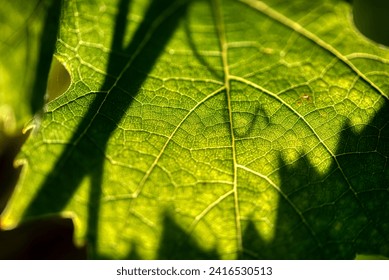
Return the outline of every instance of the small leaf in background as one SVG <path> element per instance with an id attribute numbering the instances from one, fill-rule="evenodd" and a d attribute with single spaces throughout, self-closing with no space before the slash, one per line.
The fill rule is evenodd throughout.
<path id="1" fill-rule="evenodd" d="M 11 134 L 20 129 L 31 117 L 35 113 L 42 109 L 47 82 L 47 78 L 53 53 L 55 46 L 61 8 L 61 1 L 51 0 L 41 1 L 37 0 L 29 1 L 6 1 L 0 10 L 0 27 L 2 31 L 2 38 L 0 42 L 0 52 L 1 56 L 0 71 L 0 124 L 4 122 L 7 129 L 5 132 Z"/>

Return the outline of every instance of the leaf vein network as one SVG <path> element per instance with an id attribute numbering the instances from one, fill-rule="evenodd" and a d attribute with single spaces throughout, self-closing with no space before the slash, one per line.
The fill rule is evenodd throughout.
<path id="1" fill-rule="evenodd" d="M 298 23 L 290 19 L 289 18 L 273 9 L 261 1 L 247 0 L 238 0 L 241 2 L 249 6 L 283 25 L 293 30 L 300 35 L 316 44 L 321 48 L 336 57 L 340 61 L 342 62 L 356 74 L 360 78 L 369 85 L 378 93 L 383 97 L 389 101 L 389 97 L 385 95 L 381 89 L 372 81 L 369 79 L 348 59 L 351 56 L 346 56 L 326 42 L 308 30 Z"/>

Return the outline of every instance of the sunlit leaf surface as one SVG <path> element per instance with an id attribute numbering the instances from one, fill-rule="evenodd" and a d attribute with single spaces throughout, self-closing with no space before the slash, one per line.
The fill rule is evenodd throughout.
<path id="1" fill-rule="evenodd" d="M 271 258 L 354 258 L 356 253 L 389 256 L 389 145 L 388 106 L 389 84 L 389 51 L 363 38 L 352 25 L 350 4 L 342 1 L 257 1 L 253 0 L 167 1 L 122 0 L 118 1 L 64 1 L 56 55 L 70 72 L 71 84 L 69 90 L 48 104 L 42 120 L 38 121 L 18 160 L 24 167 L 22 177 L 4 218 L 6 224 L 13 225 L 20 220 L 60 212 L 74 217 L 78 243 L 86 243 L 91 258 L 175 258 Z"/>

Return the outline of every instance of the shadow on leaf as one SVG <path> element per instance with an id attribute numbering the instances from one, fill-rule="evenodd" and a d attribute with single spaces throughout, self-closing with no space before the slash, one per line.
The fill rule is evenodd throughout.
<path id="1" fill-rule="evenodd" d="M 311 164 L 305 155 L 292 165 L 287 165 L 283 159 L 279 159 L 281 182 L 281 191 L 288 199 L 280 196 L 274 239 L 269 243 L 263 240 L 252 222 L 248 223 L 243 235 L 243 247 L 246 248 L 240 258 L 267 259 L 354 259 L 357 253 L 389 255 L 389 171 L 387 167 L 389 152 L 388 105 L 387 101 L 370 123 L 364 127 L 360 133 L 355 133 L 353 128 L 348 122 L 342 131 L 336 153 L 335 154 L 339 167 L 333 159 L 333 163 L 326 174 L 319 174 Z"/>
<path id="2" fill-rule="evenodd" d="M 34 114 L 38 112 L 42 109 L 44 102 L 44 97 L 46 93 L 47 81 L 49 75 L 50 67 L 53 55 L 55 48 L 59 26 L 61 11 L 61 5 L 62 1 L 52 0 L 47 3 L 48 5 L 45 18 L 43 29 L 41 35 L 39 53 L 38 57 L 39 57 L 35 72 L 34 86 L 32 86 L 31 101 L 30 99 L 31 112 Z"/>
<path id="3" fill-rule="evenodd" d="M 151 1 L 142 21 L 135 32 L 129 45 L 123 48 L 124 35 L 127 24 L 127 15 L 131 4 L 128 0 L 121 0 L 118 9 L 110 55 L 107 69 L 107 73 L 116 76 L 117 80 L 107 77 L 103 85 L 73 135 L 70 141 L 74 145 L 69 145 L 59 157 L 52 171 L 27 209 L 24 214 L 24 218 L 32 217 L 47 213 L 58 213 L 64 208 L 73 196 L 84 178 L 88 176 L 92 179 L 88 201 L 88 215 L 87 230 L 88 250 L 90 256 L 96 256 L 97 226 L 98 228 L 102 180 L 106 146 L 111 135 L 125 114 L 146 78 L 184 14 L 187 2 L 183 2 L 179 5 L 175 2 L 166 0 L 160 1 Z M 164 19 L 159 26 L 153 26 L 154 20 L 163 15 Z M 120 83 L 125 83 L 127 87 L 126 92 L 116 85 Z M 126 54 L 125 59 L 117 53 Z M 58 188 L 62 188 L 61 195 L 58 194 Z"/>
<path id="4" fill-rule="evenodd" d="M 163 232 L 159 247 L 158 254 L 158 259 L 164 260 L 183 259 L 181 260 L 189 259 L 218 259 L 219 257 L 215 251 L 208 252 L 204 250 L 197 244 L 195 240 L 182 229 L 180 227 L 168 213 L 166 213 L 162 224 Z"/>

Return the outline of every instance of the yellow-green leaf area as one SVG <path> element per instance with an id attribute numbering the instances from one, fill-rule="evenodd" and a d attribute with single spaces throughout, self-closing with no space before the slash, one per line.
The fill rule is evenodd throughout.
<path id="1" fill-rule="evenodd" d="M 22 220 L 55 213 L 71 213 L 75 218 L 78 242 L 88 244 L 90 258 L 191 259 L 211 259 L 263 258 L 274 259 L 355 258 L 356 254 L 389 256 L 389 174 L 387 165 L 389 153 L 388 98 L 387 83 L 389 52 L 358 35 L 348 16 L 351 11 L 349 4 L 338 1 L 293 1 L 290 5 L 283 1 L 226 0 L 194 1 L 99 1 L 87 2 L 72 0 L 63 5 L 55 54 L 71 72 L 71 85 L 65 93 L 48 104 L 41 123 L 34 128 L 18 159 L 24 163 L 22 178 L 4 216 L 6 224 L 12 225 Z"/>
<path id="2" fill-rule="evenodd" d="M 48 0 L 40 1 L 21 1 L 8 1 L 4 3 L 0 11 L 0 27 L 2 31 L 2 38 L 0 41 L 0 53 L 1 57 L 0 66 L 0 130 L 7 134 L 14 134 L 23 127 L 26 122 L 36 113 L 41 109 L 44 103 L 47 79 L 45 77 L 49 72 L 56 36 L 60 11 L 60 2 Z"/>

